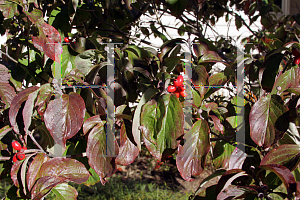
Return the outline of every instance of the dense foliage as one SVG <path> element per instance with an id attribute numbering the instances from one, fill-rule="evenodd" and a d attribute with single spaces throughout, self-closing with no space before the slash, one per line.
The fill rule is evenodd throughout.
<path id="1" fill-rule="evenodd" d="M 12 184 L 5 199 L 41 199 L 52 191 L 58 199 L 76 199 L 77 191 L 67 182 L 82 183 L 88 186 L 100 182 L 105 185 L 106 179 L 115 173 L 117 165 L 127 165 L 133 162 L 144 144 L 156 160 L 163 161 L 170 155 L 176 156 L 177 167 L 184 180 L 191 181 L 205 169 L 208 153 L 215 169 L 214 173 L 202 181 L 192 199 L 245 199 L 270 198 L 272 194 L 291 199 L 300 197 L 300 172 L 298 168 L 300 149 L 299 119 L 298 115 L 300 88 L 299 49 L 300 15 L 277 17 L 280 10 L 272 0 L 197 0 L 165 0 L 161 1 L 117 0 L 78 1 L 0 0 L 0 33 L 8 35 L 6 45 L 1 47 L 2 58 L 0 66 L 1 127 L 0 132 L 1 161 L 0 165 L 1 179 Z M 250 44 L 245 45 L 245 79 L 244 116 L 238 115 L 243 111 L 237 104 L 241 98 L 233 87 L 227 87 L 234 95 L 227 97 L 217 95 L 221 85 L 237 85 L 237 49 L 231 38 L 218 37 L 215 42 L 204 37 L 206 28 L 213 28 L 214 24 L 224 15 L 227 21 L 233 19 L 238 30 L 244 25 L 253 35 L 242 40 Z M 165 32 L 165 26 L 159 19 L 159 15 L 168 13 L 178 18 L 182 23 L 177 30 L 180 36 L 187 32 L 189 36 L 196 36 L 193 41 L 178 38 L 171 40 Z M 107 43 L 114 43 L 115 77 L 113 100 L 105 86 L 112 87 L 107 81 L 107 69 L 112 66 L 108 58 L 109 51 Z M 186 62 L 182 46 L 192 43 L 191 54 L 192 77 L 185 75 Z M 236 133 L 242 126 L 245 130 L 245 139 L 245 153 L 236 147 Z M 159 49 L 138 45 L 143 44 L 152 45 L 148 36 L 153 35 L 162 39 L 164 43 Z M 156 17 L 157 21 L 151 21 L 150 27 L 142 26 L 140 18 L 144 15 Z M 64 151 L 63 156 L 57 157 L 52 153 L 55 144 L 59 144 Z M 218 183 L 203 190 L 204 183 L 220 175 Z M 184 83 L 168 91 L 171 82 L 176 86 L 179 74 L 184 74 Z M 225 69 L 211 74 L 212 67 L 216 62 L 224 64 Z M 259 19 L 263 28 L 258 31 L 252 31 L 249 26 Z M 107 113 L 112 112 L 110 105 L 115 105 L 114 119 L 107 118 Z M 249 16 L 249 25 L 237 12 L 242 11 Z M 286 193 L 273 191 L 282 184 L 286 187 Z M 176 95 L 176 91 L 184 89 L 192 93 Z M 54 70 L 61 63 L 60 79 Z M 192 103 L 187 105 L 186 97 L 192 97 Z M 77 29 L 77 34 L 71 34 L 71 29 Z M 187 107 L 192 107 L 191 113 L 187 113 Z M 114 129 L 121 139 L 115 138 Z"/>

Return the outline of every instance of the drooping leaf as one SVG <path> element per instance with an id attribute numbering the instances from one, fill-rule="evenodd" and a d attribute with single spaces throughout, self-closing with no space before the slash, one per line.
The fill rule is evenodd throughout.
<path id="1" fill-rule="evenodd" d="M 184 115 L 181 104 L 178 99 L 175 95 L 166 94 L 158 98 L 158 100 L 153 99 L 145 104 L 142 111 L 141 116 L 141 124 L 140 128 L 144 137 L 153 144 L 147 147 L 151 154 L 159 160 L 160 160 L 162 155 L 165 150 L 170 149 L 176 149 L 178 145 L 178 141 L 176 139 L 182 135 L 183 135 L 183 129 Z"/>
<path id="2" fill-rule="evenodd" d="M 219 118 L 217 116 L 213 115 L 209 115 L 212 119 L 214 124 L 214 128 L 219 131 L 223 134 L 224 132 L 224 127 L 221 123 Z"/>
<path id="3" fill-rule="evenodd" d="M 38 200 L 45 196 L 57 185 L 65 182 L 65 179 L 53 176 L 47 176 L 39 178 L 32 189 L 31 194 L 31 198 L 34 200 Z"/>
<path id="4" fill-rule="evenodd" d="M 11 178 L 13 182 L 16 187 L 19 187 L 19 183 L 18 176 L 19 170 L 22 164 L 22 162 L 18 160 L 12 165 L 12 167 L 10 173 Z"/>
<path id="5" fill-rule="evenodd" d="M 25 186 L 26 186 L 26 181 L 27 167 L 29 159 L 32 159 L 30 158 L 36 155 L 36 152 L 33 153 L 29 154 L 26 154 L 25 158 L 22 162 L 22 166 L 20 172 L 21 184 L 22 182 L 23 190 L 24 194 L 27 195 L 27 190 Z"/>
<path id="6" fill-rule="evenodd" d="M 213 152 L 213 158 L 214 168 L 216 169 L 223 168 L 227 168 L 229 167 L 229 163 L 230 157 L 235 148 L 232 144 L 231 146 L 230 144 L 223 141 L 217 141 L 214 147 Z"/>
<path id="7" fill-rule="evenodd" d="M 254 105 L 251 109 L 249 117 L 250 127 L 250 134 L 252 139 L 256 144 L 265 148 L 270 147 L 274 142 L 282 137 L 282 130 L 278 130 L 275 126 L 279 117 L 283 115 L 283 113 L 287 111 L 287 109 L 284 104 L 281 98 L 277 95 L 269 95 L 260 98 Z"/>
<path id="8" fill-rule="evenodd" d="M 296 192 L 297 188 L 297 184 L 295 179 L 293 175 L 289 169 L 285 167 L 278 164 L 270 164 L 268 165 L 261 165 L 260 168 L 266 170 L 270 170 L 270 171 L 275 173 L 280 179 L 284 184 L 287 190 L 288 191 L 292 194 L 294 192 Z"/>
<path id="9" fill-rule="evenodd" d="M 204 169 L 206 160 L 206 156 L 208 153 L 210 148 L 209 135 L 209 126 L 205 120 L 200 119 L 195 123 L 193 125 L 189 132 L 184 136 L 185 142 L 184 146 L 178 145 L 178 154 L 176 160 L 176 164 L 179 171 L 183 179 L 187 181 L 193 181 L 192 176 L 198 175 L 202 173 Z"/>
<path id="10" fill-rule="evenodd" d="M 30 165 L 29 166 L 27 173 L 27 179 L 26 177 L 27 183 L 27 187 L 30 192 L 37 179 L 39 174 L 39 171 L 43 163 L 49 160 L 50 158 L 46 156 L 46 155 L 42 153 L 38 153 L 34 158 Z"/>
<path id="11" fill-rule="evenodd" d="M 235 149 L 232 153 L 229 160 L 229 165 L 228 170 L 235 169 L 242 169 L 242 167 L 246 158 L 247 158 L 247 154 L 238 148 L 235 148 Z"/>
<path id="12" fill-rule="evenodd" d="M 198 58 L 203 55 L 209 51 L 209 49 L 208 45 L 204 42 L 199 42 L 195 44 L 193 44 L 193 50 L 195 54 Z"/>
<path id="13" fill-rule="evenodd" d="M 118 155 L 118 146 L 114 136 L 110 131 L 107 134 L 112 134 L 113 141 L 109 141 L 109 137 L 107 136 L 104 128 L 104 124 L 101 120 L 99 116 L 96 117 L 89 118 L 85 130 L 86 133 L 90 130 L 88 137 L 87 148 L 86 150 L 89 164 L 96 172 L 100 177 L 100 182 L 104 185 L 106 181 L 105 178 L 110 176 L 116 171 L 115 156 Z M 98 124 L 97 121 L 95 121 L 98 120 Z"/>
<path id="14" fill-rule="evenodd" d="M 131 164 L 139 154 L 139 151 L 137 147 L 131 142 L 126 133 L 126 130 L 124 122 L 121 127 L 120 134 L 120 144 L 119 153 L 116 159 L 116 163 L 118 164 L 125 165 Z"/>
<path id="15" fill-rule="evenodd" d="M 260 164 L 261 165 L 277 164 L 282 165 L 286 167 L 290 170 L 292 171 L 296 168 L 300 161 L 300 148 L 298 145 L 294 144 L 283 144 L 278 147 L 274 149 L 271 150 L 262 160 Z"/>
<path id="16" fill-rule="evenodd" d="M 261 82 L 262 88 L 267 91 L 271 91 L 273 87 L 276 76 L 278 72 L 279 66 L 281 62 L 284 55 L 280 53 L 277 53 L 267 58 L 263 65 L 259 71 L 259 79 Z"/>
<path id="17" fill-rule="evenodd" d="M 245 199 L 249 194 L 253 194 L 257 195 L 257 191 L 256 190 L 249 187 L 241 187 L 234 185 L 229 185 L 228 187 L 218 194 L 217 199 L 217 200 L 232 199 L 232 198 L 239 199 Z"/>
<path id="18" fill-rule="evenodd" d="M 242 176 L 249 176 L 243 170 L 239 169 L 230 169 L 232 170 L 227 170 L 222 176 L 219 180 L 216 189 L 216 193 L 218 194 L 222 191 L 229 187 L 234 180 Z"/>
<path id="19" fill-rule="evenodd" d="M 23 109 L 23 114 L 24 130 L 26 132 L 30 131 L 28 130 L 30 125 L 31 125 L 31 119 L 33 111 L 34 103 L 35 105 L 35 100 L 39 91 L 40 90 L 37 90 L 28 95 L 28 98 Z"/>
<path id="20" fill-rule="evenodd" d="M 7 83 L 0 83 L 0 96 L 1 100 L 5 103 L 5 105 L 4 109 L 6 109 L 10 107 L 12 101 L 16 95 L 14 88 L 9 84 Z"/>
<path id="21" fill-rule="evenodd" d="M 85 105 L 84 101 L 80 95 L 76 93 L 72 92 L 69 94 L 64 94 L 58 99 L 53 100 L 49 103 L 45 112 L 44 117 L 45 124 L 51 135 L 55 141 L 57 143 L 65 147 L 66 143 L 66 140 L 72 138 L 80 129 L 82 125 L 85 115 Z"/>
<path id="22" fill-rule="evenodd" d="M 170 51 L 174 50 L 172 49 L 177 47 L 176 46 L 181 44 L 182 42 L 183 44 L 183 40 L 181 39 L 172 39 L 174 40 L 169 40 L 164 43 L 161 47 L 161 52 L 159 56 L 159 57 L 162 62 L 164 58 L 167 57 L 169 56 L 167 55 L 171 52 Z"/>
<path id="23" fill-rule="evenodd" d="M 158 92 L 158 89 L 149 88 L 143 95 L 140 100 L 136 109 L 135 110 L 134 114 L 132 127 L 133 137 L 136 144 L 139 150 L 141 150 L 141 145 L 140 134 L 141 134 L 139 129 L 140 125 L 140 118 L 142 106 L 151 98 L 152 98 L 152 96 Z"/>
<path id="24" fill-rule="evenodd" d="M 56 196 L 56 200 L 76 200 L 78 195 L 78 194 L 77 190 L 73 187 L 69 185 L 66 183 L 62 183 L 57 185 L 52 189 L 52 191 Z"/>
<path id="25" fill-rule="evenodd" d="M 33 87 L 26 88 L 26 89 L 17 94 L 13 100 L 12 100 L 10 109 L 9 110 L 9 117 L 11 125 L 16 133 L 19 133 L 18 124 L 17 126 L 16 117 L 17 115 L 22 103 L 26 100 L 27 100 L 28 96 L 33 92 L 39 88 L 37 86 L 33 86 Z"/>
<path id="26" fill-rule="evenodd" d="M 208 82 L 209 74 L 207 72 L 205 67 L 201 65 L 199 66 L 195 66 L 197 67 L 193 68 L 192 78 L 192 82 L 195 87 L 200 93 L 201 97 L 203 97 L 207 91 L 209 89 L 204 87 L 205 86 L 209 83 Z"/>

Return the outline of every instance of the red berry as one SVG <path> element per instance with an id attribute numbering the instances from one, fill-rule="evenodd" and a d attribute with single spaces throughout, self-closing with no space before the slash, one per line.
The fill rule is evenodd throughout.
<path id="1" fill-rule="evenodd" d="M 25 154 L 20 152 L 18 152 L 17 155 L 18 160 L 22 160 L 25 159 Z"/>
<path id="2" fill-rule="evenodd" d="M 16 162 L 17 160 L 16 154 L 14 154 L 13 158 L 13 162 Z"/>
<path id="3" fill-rule="evenodd" d="M 296 48 L 292 48 L 292 54 L 297 57 L 300 55 L 300 53 L 298 49 Z"/>
<path id="4" fill-rule="evenodd" d="M 13 141 L 12 143 L 12 147 L 16 150 L 19 151 L 23 148 L 22 147 L 18 141 Z"/>
<path id="5" fill-rule="evenodd" d="M 26 150 L 27 150 L 27 147 L 25 146 L 21 149 Z"/>
<path id="6" fill-rule="evenodd" d="M 179 82 L 179 84 L 180 82 L 182 86 L 183 80 L 184 80 L 182 75 L 179 75 L 177 78 L 177 79 Z"/>
<path id="7" fill-rule="evenodd" d="M 182 97 L 184 97 L 186 96 L 186 92 L 184 90 L 179 93 Z"/>
<path id="8" fill-rule="evenodd" d="M 177 97 L 178 99 L 180 95 L 178 92 L 174 92 L 174 93 Z"/>
<path id="9" fill-rule="evenodd" d="M 176 91 L 176 87 L 172 85 L 170 85 L 169 87 L 168 85 L 167 91 L 171 93 Z"/>
<path id="10" fill-rule="evenodd" d="M 295 65 L 299 65 L 300 63 L 300 55 L 299 57 L 295 57 L 294 62 Z"/>
<path id="11" fill-rule="evenodd" d="M 176 78 L 173 83 L 174 85 L 174 86 L 178 87 L 182 85 Z"/>
<path id="12" fill-rule="evenodd" d="M 68 37 L 65 37 L 64 40 L 66 43 L 69 43 L 70 41 Z"/>
<path id="13" fill-rule="evenodd" d="M 178 87 L 178 91 L 180 92 L 185 90 L 185 86 L 183 85 L 182 85 Z"/>

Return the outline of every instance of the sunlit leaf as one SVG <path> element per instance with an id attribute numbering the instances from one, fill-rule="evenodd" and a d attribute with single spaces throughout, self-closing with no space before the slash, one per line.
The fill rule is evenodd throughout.
<path id="1" fill-rule="evenodd" d="M 187 181 L 193 181 L 192 176 L 200 175 L 203 171 L 205 166 L 206 159 L 206 155 L 208 154 L 210 148 L 209 135 L 209 127 L 206 121 L 201 119 L 194 123 L 189 132 L 184 136 L 185 142 L 184 146 L 178 145 L 178 154 L 176 160 L 176 164 L 179 171 L 183 179 Z"/>
<path id="2" fill-rule="evenodd" d="M 298 145 L 294 144 L 283 144 L 278 147 L 274 149 L 271 150 L 262 160 L 260 164 L 261 165 L 277 164 L 282 165 L 288 168 L 292 171 L 297 167 L 300 161 L 300 148 Z"/>
<path id="3" fill-rule="evenodd" d="M 282 137 L 282 132 L 284 132 L 285 127 L 281 127 L 281 131 L 277 129 L 276 124 L 279 123 L 278 118 L 284 114 L 287 110 L 287 107 L 283 103 L 282 99 L 277 95 L 269 95 L 260 98 L 254 105 L 251 109 L 249 117 L 250 127 L 250 134 L 252 139 L 256 144 L 265 148 L 270 147 L 274 142 Z M 288 128 L 288 123 L 286 128 Z"/>
<path id="4" fill-rule="evenodd" d="M 69 185 L 66 183 L 62 183 L 57 185 L 52 189 L 52 194 L 53 192 L 56 196 L 55 200 L 76 200 L 78 195 L 78 194 L 77 190 L 73 187 Z"/>
<path id="5" fill-rule="evenodd" d="M 178 141 L 176 139 L 182 135 L 183 135 L 183 121 L 184 115 L 181 104 L 178 99 L 175 95 L 166 94 L 158 98 L 157 100 L 153 99 L 145 104 L 142 111 L 141 116 L 141 124 L 140 128 L 144 137 L 152 143 L 150 147 L 146 145 L 151 154 L 159 160 L 160 160 L 163 152 L 168 149 L 176 149 L 178 145 Z"/>
<path id="6" fill-rule="evenodd" d="M 49 103 L 45 112 L 44 117 L 45 124 L 51 135 L 55 141 L 57 143 L 65 147 L 66 143 L 66 140 L 72 138 L 80 129 L 82 125 L 85 115 L 85 102 L 79 94 L 73 92 L 69 94 L 64 94 L 58 99 L 53 100 Z"/>

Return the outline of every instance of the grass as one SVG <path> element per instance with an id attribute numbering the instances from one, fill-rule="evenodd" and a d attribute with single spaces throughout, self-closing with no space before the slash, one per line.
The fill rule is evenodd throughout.
<path id="1" fill-rule="evenodd" d="M 176 188 L 170 189 L 165 183 L 162 187 L 154 183 L 148 183 L 142 180 L 129 180 L 126 184 L 122 182 L 121 177 L 117 176 L 115 177 L 111 177 L 108 181 L 104 186 L 100 183 L 95 184 L 94 186 L 88 187 L 84 185 L 75 184 L 73 183 L 68 183 L 78 190 L 78 195 L 77 199 L 80 200 L 154 200 L 158 199 L 163 200 L 169 200 L 173 199 L 184 200 L 188 200 L 188 198 L 191 194 L 186 193 L 182 193 Z M 56 199 L 55 195 L 50 193 L 44 200 L 52 200 Z"/>

